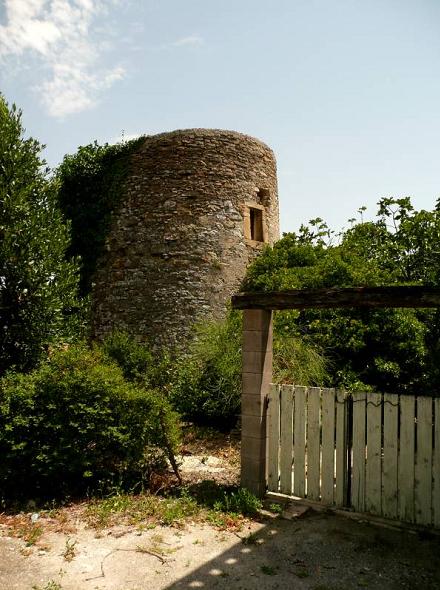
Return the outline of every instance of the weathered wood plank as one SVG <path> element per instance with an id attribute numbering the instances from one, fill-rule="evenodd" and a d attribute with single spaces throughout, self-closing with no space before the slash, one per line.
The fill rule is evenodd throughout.
<path id="1" fill-rule="evenodd" d="M 384 394 L 384 435 L 383 454 L 382 477 L 383 488 L 382 503 L 382 515 L 389 518 L 397 518 L 398 514 L 398 506 L 397 502 L 398 492 L 398 428 L 399 406 L 399 399 L 398 395 L 392 394 Z"/>
<path id="2" fill-rule="evenodd" d="M 307 498 L 311 500 L 320 500 L 320 404 L 320 388 L 316 387 L 310 387 L 308 391 L 307 422 Z"/>
<path id="3" fill-rule="evenodd" d="M 289 290 L 279 292 L 257 293 L 241 293 L 232 297 L 232 307 L 236 309 L 265 309 L 269 310 L 284 309 L 326 308 L 349 307 L 371 307 L 375 308 L 388 307 L 408 307 L 413 308 L 440 307 L 440 288 L 436 287 L 410 286 L 393 286 L 389 287 L 364 287 L 317 289 Z"/>
<path id="4" fill-rule="evenodd" d="M 305 452 L 306 400 L 307 387 L 297 386 L 296 385 L 294 395 L 294 481 L 294 495 L 301 497 L 305 497 Z"/>
<path id="5" fill-rule="evenodd" d="M 334 480 L 335 458 L 335 389 L 322 389 L 322 456 L 321 479 L 321 500 L 324 504 L 331 505 L 334 501 Z"/>
<path id="6" fill-rule="evenodd" d="M 415 400 L 413 396 L 404 396 L 403 394 L 400 398 L 400 441 L 398 471 L 398 487 L 399 493 L 398 504 L 399 518 L 404 521 L 409 522 L 414 522 L 414 478 L 415 446 Z"/>
<path id="7" fill-rule="evenodd" d="M 365 509 L 365 487 L 366 465 L 366 393 L 360 392 L 353 394 L 353 425 L 352 448 L 352 506 L 357 511 L 362 513 Z"/>
<path id="8" fill-rule="evenodd" d="M 280 431 L 280 390 L 279 386 L 271 384 L 269 394 L 268 419 L 268 487 L 269 491 L 278 491 L 279 481 L 279 453 Z"/>
<path id="9" fill-rule="evenodd" d="M 280 422 L 281 426 L 280 447 L 280 492 L 291 496 L 292 492 L 293 474 L 292 470 L 293 460 L 293 422 L 294 386 L 290 385 L 281 385 L 281 397 L 280 410 L 281 418 Z"/>
<path id="10" fill-rule="evenodd" d="M 337 389 L 336 396 L 336 476 L 335 503 L 337 507 L 345 506 L 347 502 L 347 406 L 344 392 Z"/>
<path id="11" fill-rule="evenodd" d="M 366 481 L 365 510 L 373 514 L 381 515 L 381 438 L 382 425 L 381 421 L 382 407 L 382 396 L 378 393 L 367 393 L 367 452 L 366 475 Z"/>
<path id="12" fill-rule="evenodd" d="M 416 523 L 426 525 L 431 524 L 432 520 L 431 507 L 432 509 L 432 397 L 418 396 L 417 401 L 417 447 L 415 469 L 415 517 Z"/>
<path id="13" fill-rule="evenodd" d="M 434 526 L 440 528 L 440 398 L 436 398 L 434 401 L 434 414 L 435 418 L 434 427 L 434 461 L 433 465 L 434 477 L 433 510 L 433 516 Z"/>

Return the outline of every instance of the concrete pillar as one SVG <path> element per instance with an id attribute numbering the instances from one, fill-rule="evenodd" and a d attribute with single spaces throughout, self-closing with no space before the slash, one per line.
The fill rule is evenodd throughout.
<path id="1" fill-rule="evenodd" d="M 263 310 L 244 310 L 242 354 L 243 358 L 242 381 L 242 400 L 241 413 L 242 423 L 241 446 L 241 486 L 246 488 L 259 497 L 265 496 L 266 488 L 266 438 L 267 397 L 272 377 L 272 312 Z"/>

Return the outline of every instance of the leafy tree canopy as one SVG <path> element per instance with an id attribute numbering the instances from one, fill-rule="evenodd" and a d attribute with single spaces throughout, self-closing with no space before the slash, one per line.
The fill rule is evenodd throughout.
<path id="1" fill-rule="evenodd" d="M 14 106 L 10 107 L 0 94 L 0 375 L 12 366 L 22 370 L 27 370 L 35 365 L 50 343 L 67 339 L 73 334 L 73 318 L 72 311 L 76 305 L 77 264 L 66 259 L 65 255 L 69 242 L 69 230 L 57 205 L 57 184 L 48 177 L 48 169 L 40 155 L 43 146 L 30 137 L 25 140 L 20 111 Z"/>
<path id="2" fill-rule="evenodd" d="M 353 226 L 337 235 L 320 219 L 312 220 L 308 226 L 301 226 L 299 233 L 287 233 L 273 248 L 268 247 L 250 268 L 245 281 L 244 290 L 264 291 L 303 288 L 370 286 L 397 284 L 420 284 L 438 286 L 440 282 L 440 203 L 431 211 L 415 211 L 409 198 L 395 199 L 385 198 L 380 201 L 376 219 L 368 222 L 351 220 Z M 331 369 L 327 385 L 356 389 L 374 388 L 383 391 L 417 392 L 438 390 L 440 383 L 440 317 L 437 311 L 402 309 L 368 310 L 357 309 L 343 310 L 324 310 L 290 311 L 276 314 L 276 330 L 305 338 L 326 351 Z"/>

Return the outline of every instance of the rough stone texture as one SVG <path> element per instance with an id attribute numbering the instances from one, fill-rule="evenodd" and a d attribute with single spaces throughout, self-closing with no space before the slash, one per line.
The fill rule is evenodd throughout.
<path id="1" fill-rule="evenodd" d="M 94 335 L 99 339 L 115 328 L 127 330 L 141 340 L 149 340 L 157 346 L 175 346 L 185 342 L 195 322 L 221 318 L 232 294 L 237 291 L 250 261 L 260 252 L 265 242 L 250 239 L 252 217 L 262 215 L 262 227 L 253 234 L 271 244 L 279 237 L 276 162 L 272 151 L 264 144 L 254 138 L 231 131 L 191 129 L 148 137 L 132 157 L 121 206 L 114 214 L 105 253 L 100 259 L 94 279 L 92 302 Z M 248 206 L 256 205 L 251 214 Z"/>

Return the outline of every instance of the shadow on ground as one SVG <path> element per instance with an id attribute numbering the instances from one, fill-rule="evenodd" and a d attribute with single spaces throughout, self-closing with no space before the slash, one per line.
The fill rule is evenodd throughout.
<path id="1" fill-rule="evenodd" d="M 60 530 L 46 530 L 31 547 L 24 539 L 8 536 L 7 525 L 0 526 L 0 590 L 163 590 L 193 589 L 238 590 L 357 590 L 361 588 L 388 590 L 440 590 L 440 537 L 387 529 L 334 514 L 309 510 L 300 517 L 293 516 L 302 512 L 296 505 L 283 513 L 292 515 L 291 520 L 269 515 L 262 522 L 248 521 L 242 531 L 220 530 L 203 523 L 188 523 L 184 526 L 165 526 L 141 527 L 122 523 L 98 530 L 89 528 L 80 519 L 69 532 L 64 524 Z M 192 489 L 208 504 L 224 493 L 224 489 L 203 482 Z M 30 514 L 23 517 L 29 521 Z"/>
<path id="2" fill-rule="evenodd" d="M 169 590 L 203 588 L 246 590 L 290 589 L 341 590 L 364 588 L 387 589 L 440 589 L 439 538 L 382 528 L 328 513 L 317 513 L 309 511 L 301 520 L 293 521 L 275 518 L 254 534 L 241 533 L 242 538 L 226 551 L 217 554 L 208 547 L 194 547 L 194 551 L 204 553 L 205 563 L 177 581 L 165 587 Z"/>

